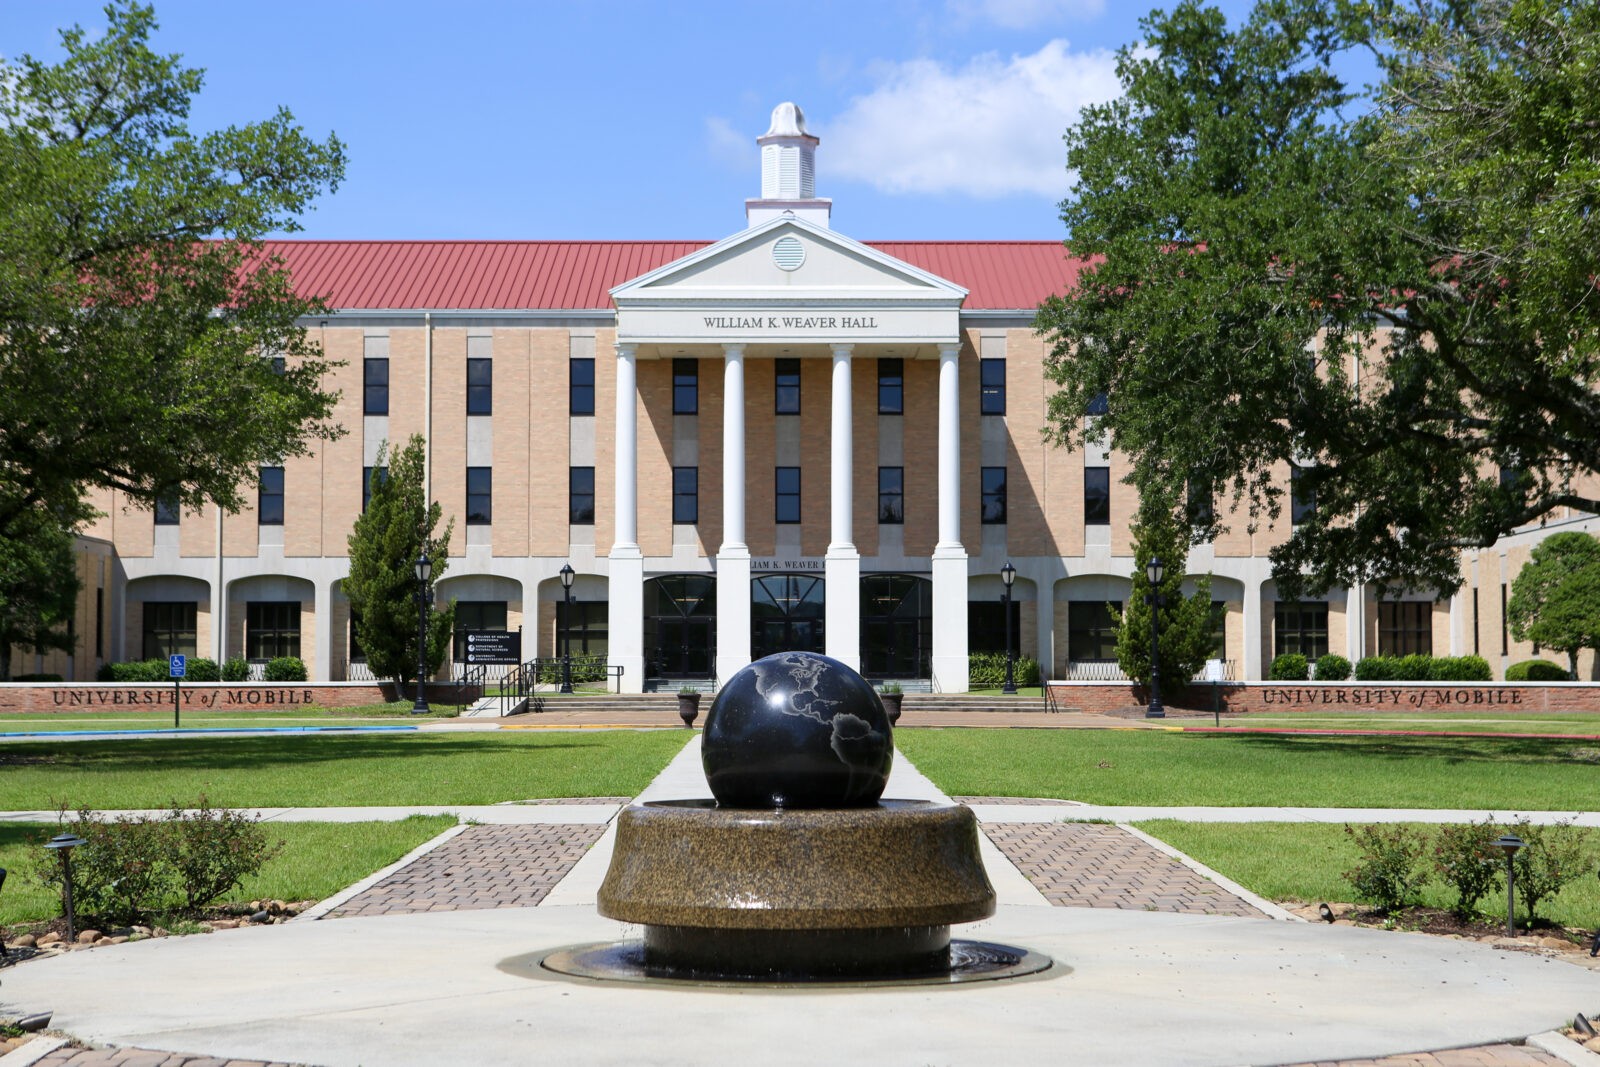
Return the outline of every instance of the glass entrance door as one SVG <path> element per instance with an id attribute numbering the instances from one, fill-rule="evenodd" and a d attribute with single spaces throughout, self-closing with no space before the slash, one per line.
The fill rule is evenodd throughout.
<path id="1" fill-rule="evenodd" d="M 716 638 L 715 578 L 703 575 L 681 574 L 648 579 L 644 588 L 644 633 L 647 678 L 690 679 L 709 678 L 713 674 Z"/>
<path id="2" fill-rule="evenodd" d="M 932 625 L 932 585 L 929 579 L 914 575 L 888 574 L 863 576 L 861 580 L 861 657 L 863 674 L 875 678 L 909 679 L 931 677 Z"/>
<path id="3" fill-rule="evenodd" d="M 795 574 L 762 575 L 752 581 L 752 658 L 757 659 L 782 651 L 806 651 L 822 653 L 824 649 L 825 580 L 814 576 Z"/>

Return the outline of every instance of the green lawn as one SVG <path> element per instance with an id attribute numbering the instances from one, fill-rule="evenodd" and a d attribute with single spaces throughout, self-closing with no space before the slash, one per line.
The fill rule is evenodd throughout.
<path id="1" fill-rule="evenodd" d="M 394 861 L 455 823 L 454 818 L 417 816 L 399 822 L 325 823 L 266 823 L 269 839 L 282 840 L 285 847 L 261 872 L 225 898 L 232 901 L 247 901 L 265 897 L 292 901 L 325 898 Z M 41 861 L 54 859 L 39 846 L 59 829 L 54 824 L 0 824 L 0 866 L 10 872 L 0 897 L 0 923 L 10 924 L 45 920 L 61 914 L 60 895 L 42 885 L 34 875 Z"/>
<path id="2" fill-rule="evenodd" d="M 1248 713 L 1228 716 L 1222 719 L 1223 727 L 1386 730 L 1403 731 L 1454 732 L 1554 733 L 1600 736 L 1600 716 L 1569 713 L 1513 716 L 1494 712 L 1436 712 L 1424 714 L 1375 715 L 1368 713 L 1334 713 L 1317 711 L 1304 713 Z"/>
<path id="3" fill-rule="evenodd" d="M 1593 807 L 1600 752 L 1594 745 L 1563 740 L 1407 737 L 1335 737 L 1127 730 L 999 730 L 903 729 L 895 733 L 896 744 L 917 767 L 949 794 L 1052 797 L 1104 804 L 1462 808 L 1506 808 L 1530 810 L 1585 810 Z"/>
<path id="4" fill-rule="evenodd" d="M 459 732 L 84 741 L 55 745 L 36 742 L 0 743 L 0 811 L 59 807 L 158 808 L 175 800 L 191 804 L 202 794 L 218 807 L 487 804 L 516 799 L 581 796 L 632 796 L 644 788 L 687 741 L 689 731 L 505 732 Z"/>
<path id="5" fill-rule="evenodd" d="M 1142 830 L 1175 847 L 1267 899 L 1283 902 L 1351 901 L 1353 891 L 1342 875 L 1359 859 L 1359 851 L 1342 825 L 1293 823 L 1220 824 L 1159 820 L 1136 824 Z M 1600 924 L 1600 882 L 1587 872 L 1551 899 L 1539 904 L 1539 916 L 1570 927 L 1593 928 Z M 1431 882 L 1422 893 L 1425 905 L 1447 909 L 1455 903 L 1455 893 L 1446 886 Z M 1478 904 L 1484 914 L 1504 918 L 1504 887 Z M 1600 849 L 1600 830 L 1587 832 L 1591 849 Z M 1519 902 L 1518 915 L 1526 914 Z"/>

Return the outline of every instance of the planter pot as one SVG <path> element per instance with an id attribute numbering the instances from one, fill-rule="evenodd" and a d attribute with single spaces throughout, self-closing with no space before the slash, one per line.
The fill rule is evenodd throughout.
<path id="1" fill-rule="evenodd" d="M 892 726 L 896 724 L 901 716 L 901 706 L 904 693 L 879 693 L 880 698 Z"/>
<path id="2" fill-rule="evenodd" d="M 686 728 L 692 728 L 694 721 L 698 714 L 699 694 L 679 694 L 678 699 L 678 712 L 683 721 Z"/>

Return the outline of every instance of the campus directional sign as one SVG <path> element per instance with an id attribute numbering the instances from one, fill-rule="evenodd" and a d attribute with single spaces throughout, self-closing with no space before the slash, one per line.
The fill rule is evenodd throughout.
<path id="1" fill-rule="evenodd" d="M 173 654 L 169 656 L 169 677 L 176 679 L 186 678 L 186 656 L 182 654 Z"/>

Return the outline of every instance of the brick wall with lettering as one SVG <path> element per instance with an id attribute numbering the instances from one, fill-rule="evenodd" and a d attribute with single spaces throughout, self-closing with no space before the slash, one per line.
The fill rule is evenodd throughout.
<path id="1" fill-rule="evenodd" d="M 1570 711 L 1600 711 L 1600 685 L 1587 683 L 1558 683 L 1511 685 L 1499 683 L 1397 683 L 1351 684 L 1302 682 L 1229 684 L 1220 686 L 1215 694 L 1223 712 L 1337 712 L 1377 714 L 1422 711 L 1491 711 L 1510 715 Z M 1049 686 L 1055 710 L 1103 713 L 1147 704 L 1148 694 L 1142 686 L 1122 683 L 1058 682 Z M 1164 701 L 1170 708 L 1209 713 L 1213 706 L 1213 688 L 1199 684 L 1191 686 L 1180 699 Z"/>
<path id="2" fill-rule="evenodd" d="M 145 685 L 16 683 L 0 685 L 0 712 L 94 712 L 119 711 L 171 715 L 174 686 L 163 683 Z M 184 711 L 258 710 L 262 708 L 347 707 L 381 704 L 387 699 L 378 685 L 354 684 L 233 685 L 224 683 L 186 683 L 182 688 Z"/>

